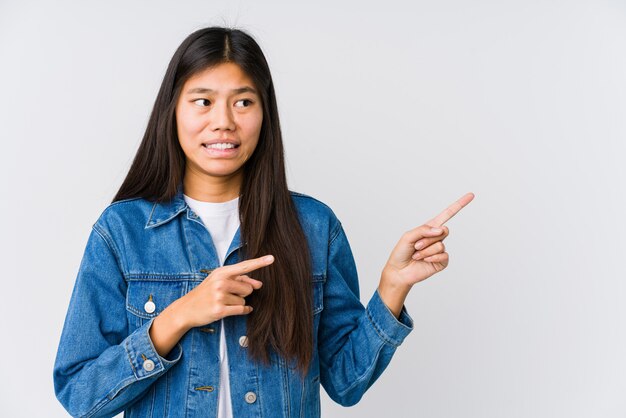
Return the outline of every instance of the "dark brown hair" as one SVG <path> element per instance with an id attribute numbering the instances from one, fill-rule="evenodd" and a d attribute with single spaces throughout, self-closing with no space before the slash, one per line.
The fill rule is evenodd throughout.
<path id="1" fill-rule="evenodd" d="M 284 163 L 284 153 L 275 92 L 268 64 L 259 46 L 251 36 L 240 30 L 220 27 L 209 27 L 194 32 L 183 41 L 171 59 L 159 91 L 141 143 L 126 178 L 112 201 L 140 197 L 153 201 L 168 201 L 175 195 L 185 173 L 185 156 L 179 143 L 175 115 L 176 105 L 184 82 L 198 72 L 225 62 L 235 63 L 253 80 L 262 101 L 263 119 L 258 144 L 253 154 L 244 166 L 244 175 L 239 202 L 242 248 L 245 259 L 269 254 L 275 255 L 274 264 L 253 272 L 253 277 L 263 282 L 263 287 L 248 297 L 247 302 L 255 309 L 247 318 L 250 355 L 258 361 L 269 363 L 271 351 L 297 363 L 298 368 L 304 373 L 311 362 L 313 342 L 311 266 L 307 242 L 287 185 Z"/>

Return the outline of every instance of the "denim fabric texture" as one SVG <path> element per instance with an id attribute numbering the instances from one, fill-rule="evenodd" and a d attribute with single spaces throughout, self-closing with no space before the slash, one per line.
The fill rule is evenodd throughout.
<path id="1" fill-rule="evenodd" d="M 126 418 L 171 417 L 215 417 L 219 390 L 219 321 L 189 330 L 165 358 L 158 355 L 149 337 L 149 330 L 153 320 L 163 309 L 198 285 L 219 263 L 210 235 L 200 219 L 185 203 L 181 186 L 177 195 L 168 203 L 154 203 L 141 198 L 122 200 L 108 206 L 95 223 L 89 236 L 73 290 L 58 348 L 53 373 L 56 396 L 70 414 L 79 417 L 109 417 L 123 411 Z M 225 317 L 233 412 L 235 417 L 320 417 L 320 383 L 334 401 L 346 406 L 355 404 L 385 369 L 397 348 L 413 328 L 413 322 L 404 307 L 397 320 L 375 291 L 365 308 L 360 301 L 357 273 L 352 252 L 341 224 L 329 207 L 308 195 L 291 192 L 311 252 L 314 299 L 314 350 L 312 362 L 304 380 L 291 362 L 274 355 L 269 366 L 254 362 L 248 356 L 245 342 L 246 316 Z M 244 246 L 237 231 L 226 256 L 225 265 L 241 262 L 239 250 Z"/>

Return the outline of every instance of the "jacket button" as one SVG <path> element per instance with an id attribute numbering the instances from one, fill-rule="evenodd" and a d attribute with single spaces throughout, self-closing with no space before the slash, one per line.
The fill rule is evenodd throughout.
<path id="1" fill-rule="evenodd" d="M 255 393 L 253 392 L 249 392 L 245 394 L 245 401 L 249 404 L 251 404 L 255 402 L 257 398 Z"/>
<path id="2" fill-rule="evenodd" d="M 154 370 L 155 365 L 153 361 L 149 359 L 148 359 L 143 362 L 143 369 L 149 372 L 153 370 Z"/>
<path id="3" fill-rule="evenodd" d="M 156 309 L 156 305 L 151 301 L 149 301 L 145 303 L 144 308 L 145 312 L 149 313 L 149 314 L 153 313 Z"/>
<path id="4" fill-rule="evenodd" d="M 153 297 L 151 293 L 148 300 L 144 305 L 144 310 L 148 313 L 150 314 L 154 312 L 156 308 L 156 306 L 154 302 L 153 301 Z"/>
<path id="5" fill-rule="evenodd" d="M 240 346 L 245 348 L 248 347 L 248 337 L 246 336 L 242 336 L 239 338 L 239 342 Z"/>

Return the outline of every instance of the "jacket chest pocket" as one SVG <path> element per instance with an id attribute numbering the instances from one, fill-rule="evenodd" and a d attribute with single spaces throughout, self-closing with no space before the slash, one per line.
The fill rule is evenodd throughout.
<path id="1" fill-rule="evenodd" d="M 129 324 L 131 328 L 130 332 L 144 324 L 149 320 L 159 315 L 170 304 L 184 295 L 186 287 L 186 281 L 178 280 L 149 280 L 135 279 L 129 281 L 126 299 L 126 306 Z"/>

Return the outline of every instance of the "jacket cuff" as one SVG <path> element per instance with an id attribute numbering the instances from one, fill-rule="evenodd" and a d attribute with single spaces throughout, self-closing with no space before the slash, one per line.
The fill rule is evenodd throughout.
<path id="1" fill-rule="evenodd" d="M 182 355 L 182 347 L 178 342 L 166 357 L 161 357 L 157 352 L 149 336 L 149 330 L 155 318 L 152 318 L 129 336 L 126 340 L 125 348 L 135 377 L 139 380 L 151 377 L 155 377 L 164 373 L 179 361 Z"/>
<path id="2" fill-rule="evenodd" d="M 368 304 L 366 310 L 368 318 L 383 341 L 396 347 L 400 345 L 408 334 L 413 330 L 413 322 L 404 305 L 398 319 L 394 315 L 384 303 L 380 297 L 377 289 Z"/>

